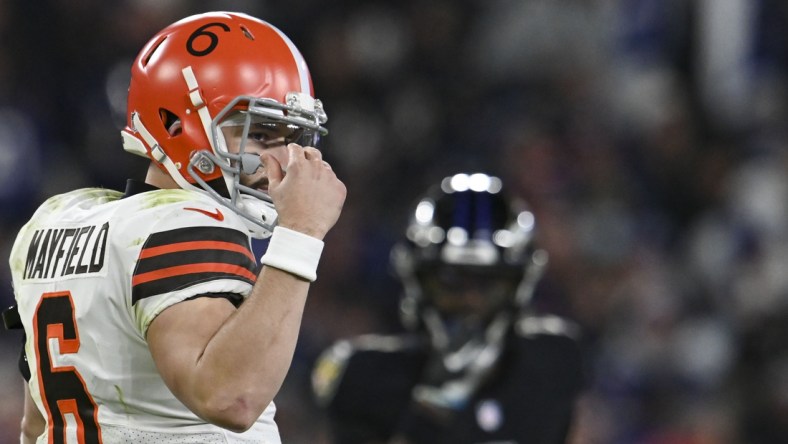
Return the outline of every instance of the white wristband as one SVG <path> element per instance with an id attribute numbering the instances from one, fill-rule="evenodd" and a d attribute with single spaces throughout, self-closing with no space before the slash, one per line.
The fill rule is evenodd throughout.
<path id="1" fill-rule="evenodd" d="M 275 226 L 266 252 L 261 259 L 261 263 L 293 274 L 312 282 L 316 280 L 316 271 L 324 244 L 322 240 L 313 237 L 281 226 Z"/>

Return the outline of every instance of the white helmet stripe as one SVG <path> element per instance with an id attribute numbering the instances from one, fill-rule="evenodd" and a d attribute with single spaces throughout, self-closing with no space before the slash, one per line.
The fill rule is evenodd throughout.
<path id="1" fill-rule="evenodd" d="M 182 73 L 186 82 L 190 92 L 198 88 L 198 84 L 196 78 L 190 65 L 182 69 Z"/>
<path id="2" fill-rule="evenodd" d="M 195 75 L 191 66 L 189 65 L 182 69 L 182 74 L 186 82 L 189 89 L 189 96 L 198 113 L 208 140 L 213 151 L 215 154 L 216 150 L 211 133 L 211 123 L 212 119 L 199 91 L 199 85 Z"/>
<path id="3" fill-rule="evenodd" d="M 281 38 L 287 43 L 297 67 L 299 75 L 301 87 L 301 92 L 314 96 L 314 92 L 311 90 L 309 78 L 309 71 L 305 60 L 300 52 L 291 40 L 281 30 L 267 22 L 264 22 L 278 33 Z"/>

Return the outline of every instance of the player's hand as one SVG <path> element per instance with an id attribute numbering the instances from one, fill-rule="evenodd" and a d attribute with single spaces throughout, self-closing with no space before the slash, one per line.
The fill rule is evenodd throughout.
<path id="1" fill-rule="evenodd" d="M 321 239 L 335 224 L 341 212 L 346 196 L 346 187 L 336 176 L 329 164 L 323 161 L 320 151 L 312 147 L 303 147 L 293 143 L 287 145 L 288 155 L 287 166 L 284 168 L 271 153 L 261 153 L 261 160 L 266 168 L 269 183 L 268 190 L 279 216 L 278 225 Z"/>

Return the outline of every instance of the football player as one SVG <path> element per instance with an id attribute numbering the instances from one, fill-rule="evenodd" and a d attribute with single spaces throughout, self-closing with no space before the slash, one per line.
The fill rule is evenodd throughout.
<path id="1" fill-rule="evenodd" d="M 322 353 L 313 371 L 312 380 L 317 402 L 326 409 L 334 443 L 396 442 L 401 443 L 564 443 L 573 417 L 573 405 L 583 385 L 577 327 L 563 317 L 536 314 L 528 303 L 547 262 L 547 252 L 536 247 L 534 215 L 520 202 L 504 195 L 499 178 L 483 174 L 459 174 L 446 178 L 420 199 L 415 207 L 404 240 L 393 247 L 390 260 L 404 287 L 400 313 L 407 333 L 392 336 L 366 335 L 339 341 Z"/>
<path id="2" fill-rule="evenodd" d="M 99 188 L 81 189 L 47 199 L 18 234 L 10 258 L 18 317 L 26 336 L 20 367 L 26 379 L 22 442 L 139 443 L 280 443 L 273 400 L 290 365 L 310 284 L 315 278 L 325 233 L 337 222 L 347 190 L 315 147 L 327 121 L 321 102 L 315 98 L 306 62 L 289 38 L 269 23 L 243 14 L 218 12 L 190 16 L 163 29 L 145 45 L 133 63 L 128 98 L 128 119 L 122 137 L 125 150 L 152 160 L 144 182 L 130 180 L 125 192 Z M 260 268 L 250 246 L 251 238 L 271 238 Z"/>

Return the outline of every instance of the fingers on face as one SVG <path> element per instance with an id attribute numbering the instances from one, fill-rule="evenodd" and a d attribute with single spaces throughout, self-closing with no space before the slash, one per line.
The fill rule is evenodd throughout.
<path id="1" fill-rule="evenodd" d="M 322 153 L 316 148 L 308 146 L 302 146 L 295 143 L 291 143 L 287 146 L 291 153 L 296 154 L 302 153 L 303 156 L 308 160 L 322 160 Z"/>
<path id="2" fill-rule="evenodd" d="M 302 155 L 304 159 L 312 161 L 318 162 L 325 168 L 329 170 L 333 170 L 330 164 L 322 159 L 322 153 L 316 148 L 307 146 L 303 147 L 294 143 L 288 144 L 288 147 L 291 161 L 297 160 L 300 155 Z"/>
<path id="3" fill-rule="evenodd" d="M 309 160 L 322 161 L 322 153 L 317 149 L 313 147 L 304 147 L 304 153 L 307 160 Z"/>
<path id="4" fill-rule="evenodd" d="M 287 146 L 288 152 L 288 163 L 292 163 L 298 160 L 299 155 L 303 156 L 303 150 L 301 146 L 294 143 L 292 143 Z"/>
<path id="5" fill-rule="evenodd" d="M 326 167 L 330 169 L 330 165 L 322 159 L 322 155 L 321 151 L 316 148 L 308 146 L 304 147 L 294 143 L 292 143 L 287 146 L 289 147 L 291 156 L 298 156 L 299 153 L 304 153 L 302 154 L 306 160 L 310 160 L 320 162 Z"/>

